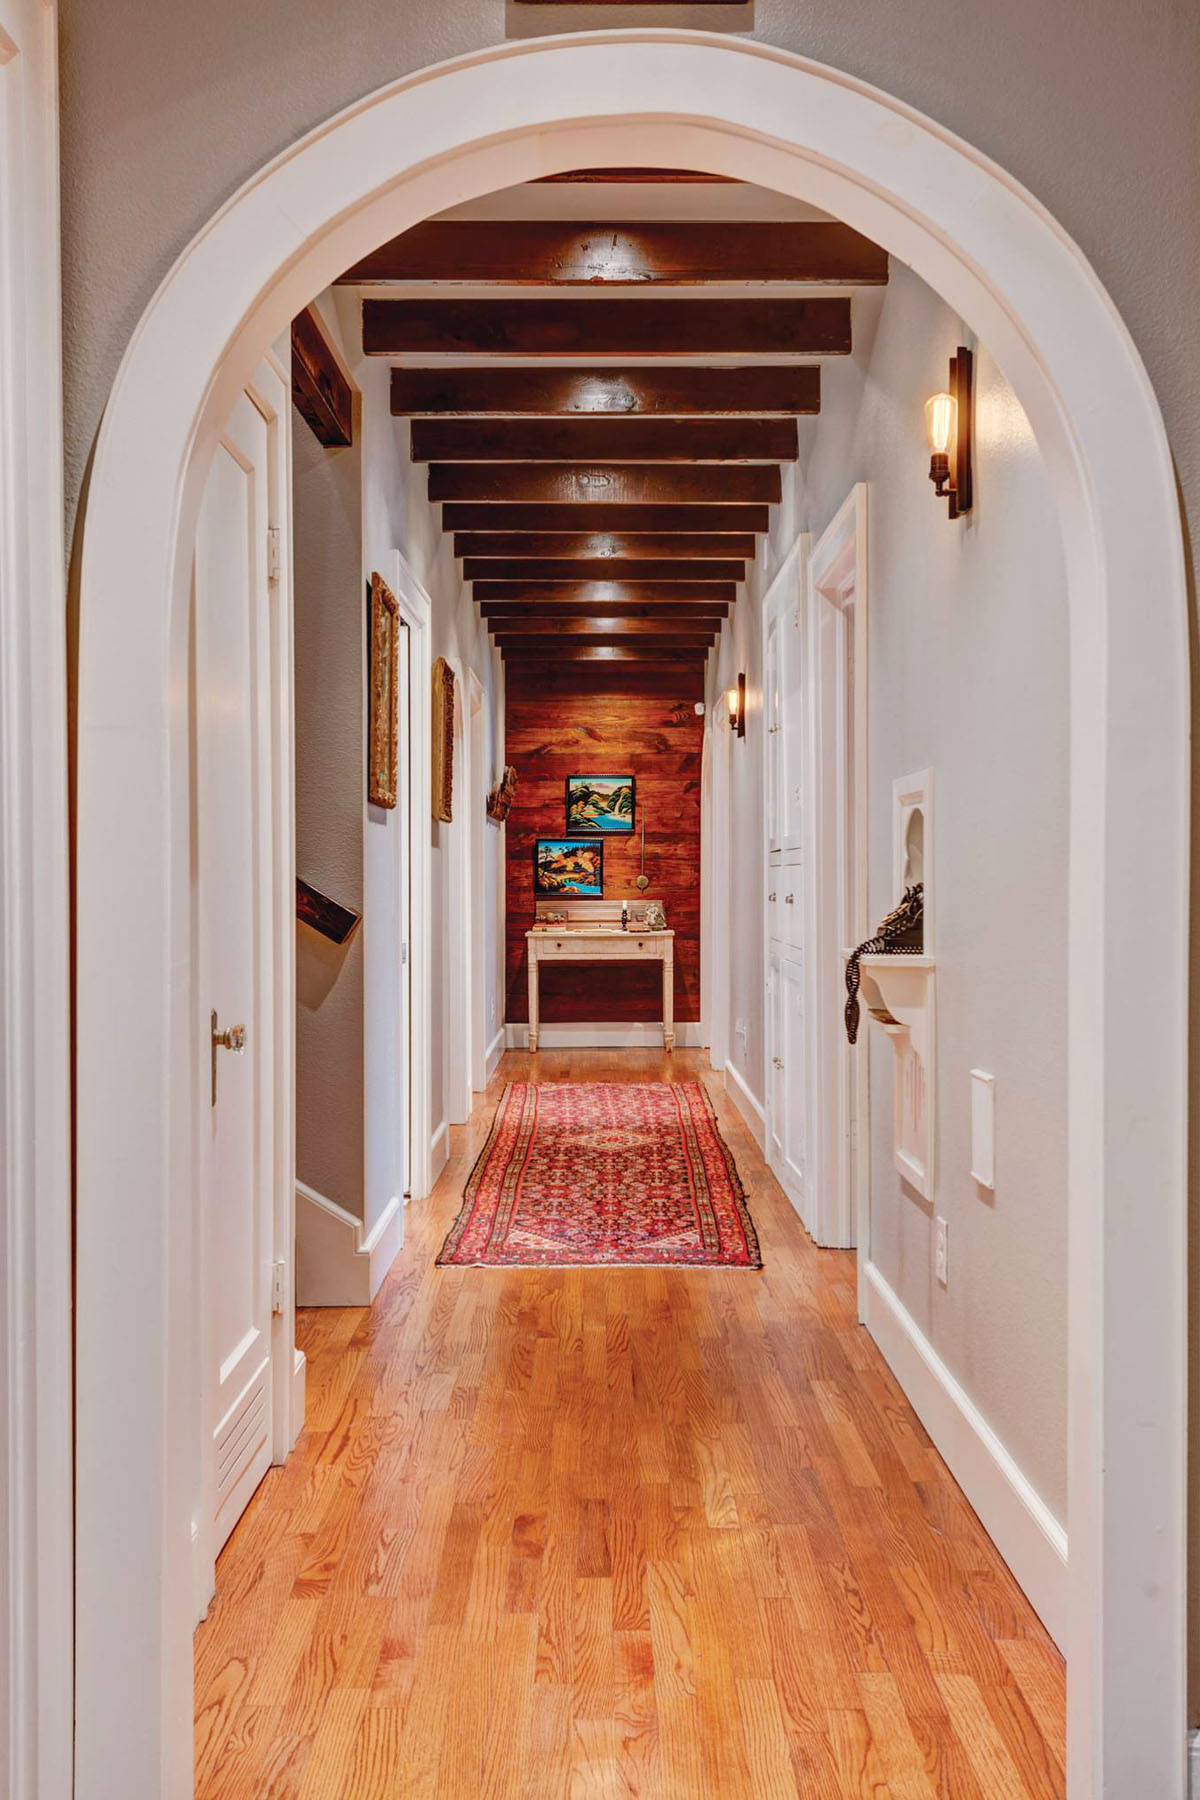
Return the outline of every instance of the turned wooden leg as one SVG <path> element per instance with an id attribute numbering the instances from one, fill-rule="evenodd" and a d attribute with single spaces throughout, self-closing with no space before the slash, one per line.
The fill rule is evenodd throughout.
<path id="1" fill-rule="evenodd" d="M 539 1023 L 539 966 L 537 957 L 531 953 L 528 960 L 528 1009 L 529 1015 L 528 1048 L 530 1052 L 536 1052 L 538 1047 Z"/>
<path id="2" fill-rule="evenodd" d="M 674 1047 L 674 997 L 673 974 L 673 955 L 668 955 L 663 962 L 663 1039 L 665 1052 L 672 1052 Z"/>

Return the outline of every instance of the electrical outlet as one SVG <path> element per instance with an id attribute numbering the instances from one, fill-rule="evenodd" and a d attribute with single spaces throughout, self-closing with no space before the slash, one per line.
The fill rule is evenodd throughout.
<path id="1" fill-rule="evenodd" d="M 935 1217 L 935 1271 L 938 1282 L 945 1287 L 948 1283 L 948 1227 L 945 1218 Z"/>

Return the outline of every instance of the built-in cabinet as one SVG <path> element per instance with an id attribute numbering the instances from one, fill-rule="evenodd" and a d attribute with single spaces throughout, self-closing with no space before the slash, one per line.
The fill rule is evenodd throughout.
<path id="1" fill-rule="evenodd" d="M 802 537 L 766 596 L 764 623 L 765 769 L 767 879 L 765 912 L 766 966 L 767 1151 L 770 1165 L 803 1219 L 808 1223 L 809 1100 L 807 975 L 805 957 L 805 921 L 808 909 L 805 848 L 806 712 L 804 701 L 804 646 L 806 637 L 808 540 Z"/>

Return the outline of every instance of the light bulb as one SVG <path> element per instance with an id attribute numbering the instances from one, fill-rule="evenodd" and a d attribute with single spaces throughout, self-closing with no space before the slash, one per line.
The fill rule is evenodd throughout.
<path id="1" fill-rule="evenodd" d="M 731 687 L 727 692 L 726 697 L 730 726 L 737 727 L 739 710 L 738 697 L 738 691 L 736 687 Z"/>
<path id="2" fill-rule="evenodd" d="M 957 403 L 951 394 L 944 392 L 933 395 L 926 403 L 924 411 L 929 443 L 933 454 L 943 456 L 947 454 L 956 430 Z"/>

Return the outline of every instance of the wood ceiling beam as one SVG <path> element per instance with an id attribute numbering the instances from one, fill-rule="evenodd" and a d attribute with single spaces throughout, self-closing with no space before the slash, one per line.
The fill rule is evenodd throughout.
<path id="1" fill-rule="evenodd" d="M 795 420 L 770 418 L 737 420 L 653 418 L 618 418 L 483 420 L 450 418 L 417 420 L 411 425 L 411 451 L 414 462 L 540 461 L 581 462 L 619 460 L 680 463 L 773 462 L 797 458 L 798 430 Z"/>
<path id="2" fill-rule="evenodd" d="M 657 660 L 663 656 L 682 652 L 705 656 L 712 646 L 712 635 L 661 636 L 633 643 L 605 634 L 596 634 L 588 637 L 573 638 L 565 644 L 563 639 L 552 635 L 528 639 L 520 638 L 496 637 L 494 643 L 504 656 L 527 656 L 531 658 L 545 658 L 556 654 L 560 648 L 574 649 L 621 649 L 645 660 Z"/>
<path id="3" fill-rule="evenodd" d="M 701 616 L 664 621 L 617 614 L 592 617 L 552 617 L 527 611 L 522 617 L 490 620 L 488 629 L 499 638 L 517 640 L 523 638 L 579 638 L 609 641 L 636 640 L 650 638 L 694 638 L 709 642 L 721 626 L 721 621 L 707 621 Z"/>
<path id="4" fill-rule="evenodd" d="M 367 298 L 363 302 L 363 349 L 371 355 L 474 354 L 536 356 L 646 355 L 671 357 L 743 353 L 805 355 L 848 354 L 851 348 L 851 305 L 846 298 L 608 299 L 453 300 L 433 297 L 401 300 Z"/>
<path id="5" fill-rule="evenodd" d="M 293 403 L 320 443 L 328 447 L 344 447 L 352 444 L 354 388 L 335 357 L 313 308 L 309 307 L 293 319 L 291 327 L 291 394 Z"/>
<path id="6" fill-rule="evenodd" d="M 700 366 L 566 367 L 554 365 L 394 368 L 391 373 L 391 409 L 394 416 L 476 417 L 717 416 L 811 415 L 820 412 L 820 365 L 752 364 L 737 368 L 709 368 Z"/>
<path id="7" fill-rule="evenodd" d="M 888 253 L 847 225 L 833 221 L 633 221 L 613 223 L 548 220 L 433 220 L 416 225 L 369 254 L 340 277 L 341 283 L 398 282 L 455 282 L 512 286 L 687 285 L 715 282 L 752 283 L 780 282 L 835 285 L 884 284 L 888 277 Z"/>
<path id="8" fill-rule="evenodd" d="M 729 582 L 688 583 L 684 582 L 567 581 L 544 583 L 521 581 L 475 581 L 473 598 L 480 603 L 509 601 L 530 604 L 562 602 L 587 603 L 607 606 L 609 602 L 655 602 L 677 604 L 733 604 L 736 600 L 736 584 Z"/>
<path id="9" fill-rule="evenodd" d="M 660 533 L 690 536 L 699 530 L 707 534 L 732 534 L 742 536 L 768 532 L 770 524 L 769 504 L 712 503 L 698 513 L 690 504 L 575 501 L 563 503 L 449 503 L 443 506 L 442 529 L 454 532 L 494 531 L 595 533 Z"/>
<path id="10" fill-rule="evenodd" d="M 500 558 L 464 558 L 463 576 L 468 580 L 556 581 L 577 579 L 607 581 L 618 578 L 624 581 L 743 581 L 745 573 L 744 562 L 731 560 L 709 561 L 662 559 L 626 560 L 614 566 L 614 559 L 542 559 L 523 562 Z"/>
<path id="11" fill-rule="evenodd" d="M 662 667 L 690 664 L 703 665 L 708 653 L 706 648 L 668 650 L 660 646 L 643 650 L 622 646 L 587 646 L 551 639 L 538 646 L 526 644 L 504 648 L 501 653 L 506 661 L 531 662 L 572 662 L 602 664 L 652 664 Z"/>
<path id="12" fill-rule="evenodd" d="M 516 600 L 482 602 L 479 608 L 482 619 L 500 621 L 536 617 L 554 622 L 569 618 L 620 617 L 655 619 L 674 623 L 718 626 L 730 611 L 730 602 L 676 603 L 613 600 L 593 601 L 542 601 L 535 604 Z"/>
<path id="13" fill-rule="evenodd" d="M 565 463 L 465 463 L 430 463 L 428 495 L 431 501 L 478 501 L 589 505 L 598 503 L 632 505 L 672 503 L 695 506 L 710 502 L 775 504 L 782 496 L 780 467 L 768 464 L 697 465 L 677 464 L 651 465 L 607 463 L 583 467 Z M 700 516 L 692 524 L 706 523 Z"/>
<path id="14" fill-rule="evenodd" d="M 757 550 L 753 534 L 694 533 L 690 535 L 661 533 L 581 533 L 480 531 L 454 533 L 454 555 L 463 558 L 502 558 L 525 561 L 545 558 L 608 562 L 619 576 L 629 562 L 668 557 L 675 561 L 719 559 L 753 560 Z"/>

